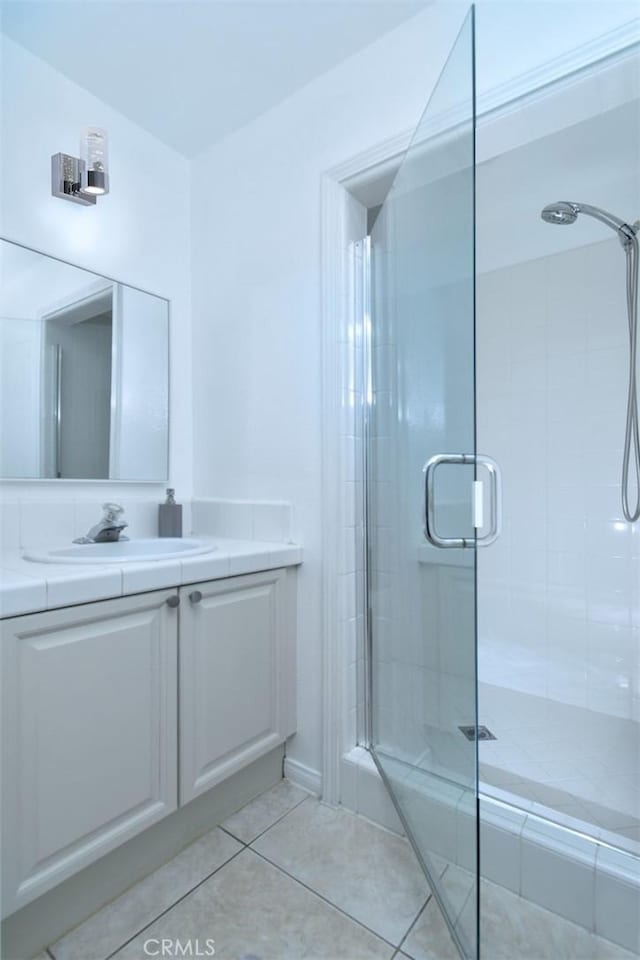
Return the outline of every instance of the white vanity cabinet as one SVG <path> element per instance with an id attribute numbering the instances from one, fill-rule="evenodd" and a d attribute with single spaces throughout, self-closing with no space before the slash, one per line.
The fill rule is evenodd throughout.
<path id="1" fill-rule="evenodd" d="M 295 730 L 295 572 L 290 567 L 5 619 L 0 624 L 2 676 L 2 869 L 3 915 L 8 915 L 283 742 Z"/>
<path id="2" fill-rule="evenodd" d="M 3 913 L 13 911 L 174 810 L 177 805 L 176 747 L 177 729 L 177 608 L 166 603 L 177 592 L 167 590 L 8 619 L 1 624 L 3 722 L 2 727 Z"/>
<path id="3" fill-rule="evenodd" d="M 180 797 L 184 804 L 284 741 L 295 729 L 295 605 L 292 592 L 292 573 L 280 569 L 184 588 L 181 606 L 180 679 Z"/>

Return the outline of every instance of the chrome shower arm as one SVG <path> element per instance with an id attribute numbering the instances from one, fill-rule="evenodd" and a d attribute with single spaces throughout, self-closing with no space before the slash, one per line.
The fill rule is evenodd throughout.
<path id="1" fill-rule="evenodd" d="M 592 205 L 580 203 L 571 204 L 576 208 L 576 212 L 588 215 L 598 220 L 613 229 L 619 231 L 626 229 L 631 231 L 635 235 L 632 227 L 623 220 L 603 209 Z"/>

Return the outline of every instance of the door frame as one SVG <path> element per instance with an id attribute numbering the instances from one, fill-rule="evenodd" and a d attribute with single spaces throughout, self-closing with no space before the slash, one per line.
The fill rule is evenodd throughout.
<path id="1" fill-rule="evenodd" d="M 327 803 L 336 804 L 342 799 L 341 762 L 344 756 L 357 750 L 357 738 L 347 734 L 349 706 L 345 693 L 345 678 L 349 678 L 349 660 L 344 638 L 343 625 L 349 614 L 356 611 L 355 589 L 347 590 L 346 575 L 340 572 L 340 555 L 345 543 L 345 526 L 341 520 L 345 517 L 347 494 L 343 478 L 357 479 L 343 442 L 340 396 L 346 387 L 346 368 L 354 350 L 349 341 L 350 310 L 348 306 L 348 246 L 354 240 L 362 240 L 367 228 L 357 237 L 349 236 L 348 211 L 351 187 L 373 181 L 385 167 L 400 160 L 410 145 L 414 130 L 408 129 L 378 143 L 326 172 L 321 183 L 322 227 L 321 258 L 322 335 L 322 408 L 323 412 L 322 445 L 323 582 L 322 586 L 323 650 L 322 797 Z M 364 766 L 379 782 L 381 799 L 386 791 L 372 761 L 362 756 Z"/>

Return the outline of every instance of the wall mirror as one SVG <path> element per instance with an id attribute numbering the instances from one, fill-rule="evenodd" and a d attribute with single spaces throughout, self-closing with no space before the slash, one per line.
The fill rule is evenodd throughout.
<path id="1" fill-rule="evenodd" d="M 163 481 L 168 477 L 169 301 L 5 240 L 0 240 L 0 477 L 7 479 L 69 479 Z"/>

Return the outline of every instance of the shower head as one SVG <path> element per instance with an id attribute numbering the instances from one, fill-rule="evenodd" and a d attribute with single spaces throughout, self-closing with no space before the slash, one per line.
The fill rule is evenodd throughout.
<path id="1" fill-rule="evenodd" d="M 567 201 L 560 201 L 546 205 L 541 212 L 541 218 L 547 223 L 565 225 L 575 223 L 580 213 L 591 216 L 615 231 L 624 251 L 626 263 L 626 291 L 630 362 L 625 439 L 623 458 L 621 491 L 624 518 L 631 524 L 640 520 L 640 420 L 638 401 L 637 352 L 638 340 L 638 288 L 640 276 L 640 247 L 637 235 L 640 231 L 640 220 L 631 225 L 599 207 Z M 632 478 L 632 460 L 635 474 Z M 632 497 L 635 502 L 631 504 Z"/>
<path id="2" fill-rule="evenodd" d="M 577 219 L 579 214 L 584 214 L 593 217 L 616 231 L 623 246 L 626 246 L 637 243 L 636 236 L 638 229 L 638 224 L 631 225 L 612 214 L 598 207 L 566 201 L 558 201 L 558 202 L 546 205 L 541 212 L 541 217 L 545 222 L 553 224 L 566 225 L 574 223 Z"/>
<path id="3" fill-rule="evenodd" d="M 576 220 L 579 212 L 579 208 L 576 204 L 560 201 L 556 203 L 546 205 L 541 212 L 541 217 L 545 222 L 553 224 L 566 225 L 574 223 Z"/>

